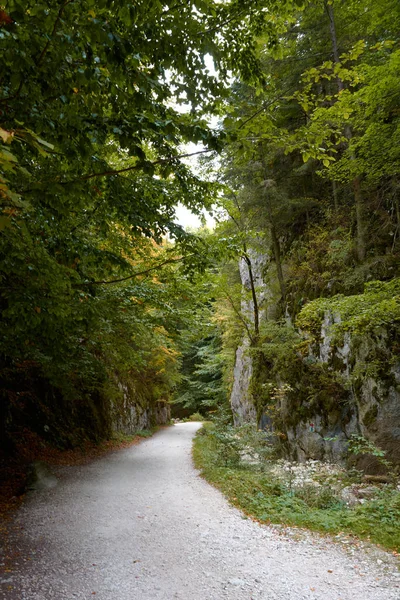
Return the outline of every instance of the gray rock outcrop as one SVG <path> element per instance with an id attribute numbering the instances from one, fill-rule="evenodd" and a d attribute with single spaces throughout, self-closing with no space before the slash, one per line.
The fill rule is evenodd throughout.
<path id="1" fill-rule="evenodd" d="M 286 381 L 284 375 L 275 374 L 271 386 L 285 390 L 277 397 L 274 416 L 262 415 L 260 423 L 274 428 L 273 423 L 278 422 L 276 430 L 280 435 L 284 452 L 293 459 L 302 461 L 310 459 L 344 462 L 348 459 L 348 442 L 353 434 L 362 436 L 387 453 L 387 458 L 396 464 L 400 464 L 400 358 L 391 345 L 390 336 L 394 334 L 389 325 L 361 338 L 345 332 L 339 344 L 334 337 L 334 327 L 341 322 L 341 315 L 326 311 L 321 324 L 319 340 L 311 346 L 308 356 L 303 357 L 302 381 Z M 230 400 L 235 424 L 239 425 L 245 422 L 256 422 L 258 416 L 251 390 L 254 367 L 250 351 L 250 342 L 247 336 L 237 348 L 234 372 L 234 378 Z M 275 318 L 269 314 L 274 303 L 273 293 L 263 281 L 263 269 L 267 259 L 254 251 L 250 256 L 260 309 L 260 320 Z M 240 274 L 243 287 L 242 313 L 249 323 L 253 322 L 253 305 L 250 295 L 250 278 L 246 263 L 243 259 L 240 264 Z M 382 472 L 382 466 L 373 454 L 358 458 L 357 465 L 372 473 Z M 319 395 L 317 371 L 326 389 Z M 269 380 L 269 373 L 263 373 L 263 380 Z M 306 342 L 308 333 L 300 332 Z M 316 369 L 307 368 L 312 364 Z"/>
<path id="2" fill-rule="evenodd" d="M 362 436 L 377 447 L 385 451 L 387 458 L 396 464 L 400 464 L 400 361 L 391 351 L 387 332 L 383 329 L 373 334 L 365 335 L 362 340 L 352 338 L 349 333 L 344 334 L 342 345 L 335 345 L 331 327 L 340 322 L 340 316 L 326 313 L 322 323 L 319 344 L 311 350 L 307 359 L 326 367 L 326 372 L 337 379 L 341 378 L 345 395 L 340 401 L 331 403 L 327 406 L 319 405 L 314 411 L 308 412 L 306 419 L 302 417 L 302 410 L 298 411 L 298 419 L 284 430 L 287 440 L 287 446 L 291 455 L 298 460 L 315 459 L 322 459 L 341 462 L 348 458 L 348 440 L 354 434 Z M 370 472 L 381 472 L 383 467 L 373 453 L 366 454 L 356 460 L 357 465 Z M 289 395 L 280 402 L 281 423 L 285 421 L 285 410 L 288 414 L 291 409 L 291 399 Z M 375 360 L 378 354 L 381 360 Z"/>
<path id="3" fill-rule="evenodd" d="M 252 422 L 256 420 L 256 411 L 250 389 L 250 385 L 253 371 L 251 358 L 249 353 L 250 345 L 249 337 L 246 335 L 236 351 L 233 383 L 230 400 L 235 425 L 239 425 L 245 422 Z M 254 251 L 249 250 L 248 254 L 251 262 L 253 278 L 256 291 L 259 308 L 259 315 L 260 319 L 265 318 L 265 313 L 264 306 L 267 290 L 263 280 L 262 273 L 266 258 Z M 251 289 L 251 283 L 248 265 L 244 259 L 239 260 L 239 269 L 243 290 L 241 305 L 241 311 L 243 316 L 250 324 L 254 323 L 254 305 L 252 300 L 248 293 Z"/>
<path id="4" fill-rule="evenodd" d="M 166 401 L 160 400 L 155 400 L 146 396 L 143 390 L 137 390 L 132 382 L 117 379 L 118 387 L 120 391 L 119 397 L 114 399 L 112 405 L 112 430 L 129 435 L 141 430 L 148 429 L 156 425 L 163 425 L 168 423 L 171 417 L 170 405 Z"/>

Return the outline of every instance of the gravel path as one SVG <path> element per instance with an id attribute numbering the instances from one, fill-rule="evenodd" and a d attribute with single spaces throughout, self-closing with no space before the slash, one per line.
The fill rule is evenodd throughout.
<path id="1" fill-rule="evenodd" d="M 15 569 L 5 574 L 0 585 L 0 597 L 9 600 L 69 600 L 95 598 L 99 600 L 259 600 L 301 600 L 305 599 L 344 600 L 400 600 L 400 579 L 394 557 L 383 552 L 341 545 L 315 535 L 258 525 L 227 504 L 223 496 L 198 476 L 191 463 L 191 440 L 199 424 L 186 423 L 163 430 L 139 445 L 114 453 L 83 467 L 63 468 L 62 480 L 55 489 L 33 493 L 17 515 L 18 537 L 13 542 L 21 551 Z"/>

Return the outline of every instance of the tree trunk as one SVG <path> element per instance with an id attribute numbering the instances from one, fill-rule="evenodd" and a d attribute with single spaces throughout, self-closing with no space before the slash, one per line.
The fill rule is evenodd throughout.
<path id="1" fill-rule="evenodd" d="M 260 314 L 257 296 L 255 286 L 252 265 L 251 260 L 248 254 L 247 246 L 246 242 L 243 242 L 243 253 L 242 257 L 245 261 L 247 266 L 249 275 L 253 304 L 254 330 L 254 338 L 250 333 L 248 327 L 246 327 L 250 340 L 252 344 L 256 343 L 259 337 L 259 330 Z M 243 231 L 241 225 L 236 219 L 233 215 L 228 213 L 230 217 L 235 224 L 239 231 Z M 232 194 L 233 198 L 240 215 L 241 209 L 235 194 Z"/>
<path id="2" fill-rule="evenodd" d="M 332 181 L 332 193 L 333 197 L 334 205 L 335 212 L 338 212 L 339 205 L 338 202 L 337 187 L 336 182 L 333 178 Z"/>
<path id="3" fill-rule="evenodd" d="M 243 244 L 244 251 L 243 258 L 247 265 L 249 275 L 251 291 L 252 295 L 253 306 L 254 328 L 254 341 L 257 341 L 259 337 L 259 322 L 260 318 L 258 301 L 255 286 L 251 260 L 247 253 L 247 249 L 246 244 Z"/>
<path id="4" fill-rule="evenodd" d="M 396 210 L 396 226 L 393 238 L 392 248 L 391 251 L 393 255 L 393 253 L 395 248 L 397 236 L 400 229 L 400 211 L 399 200 L 396 194 L 395 204 Z"/>
<path id="5" fill-rule="evenodd" d="M 328 4 L 327 0 L 325 0 L 325 9 L 328 15 L 329 21 L 331 39 L 332 45 L 334 62 L 337 64 L 340 62 L 339 55 L 335 22 L 333 6 L 332 4 Z M 339 93 L 344 89 L 344 85 L 342 80 L 338 77 L 337 82 Z"/>

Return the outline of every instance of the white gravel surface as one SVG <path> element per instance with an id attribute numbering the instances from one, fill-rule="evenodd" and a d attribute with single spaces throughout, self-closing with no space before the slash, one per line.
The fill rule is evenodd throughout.
<path id="1" fill-rule="evenodd" d="M 83 467 L 63 468 L 61 481 L 55 489 L 33 493 L 16 517 L 19 534 L 13 543 L 20 551 L 14 569 L 4 574 L 0 586 L 0 597 L 9 600 L 69 600 L 95 598 L 99 600 L 245 600 L 316 600 L 400 600 L 400 578 L 395 557 L 373 548 L 358 548 L 351 544 L 347 546 L 313 534 L 258 525 L 230 506 L 221 494 L 199 477 L 191 462 L 191 441 L 200 424 L 185 423 L 163 430 L 139 445 L 114 453 Z"/>

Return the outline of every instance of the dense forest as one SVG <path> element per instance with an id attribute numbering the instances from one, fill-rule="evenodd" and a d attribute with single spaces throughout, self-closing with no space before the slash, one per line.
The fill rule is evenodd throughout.
<path id="1" fill-rule="evenodd" d="M 123 2 L 118 0 L 24 2 L 8 0 L 0 11 L 0 203 L 0 297 L 2 316 L 0 355 L 2 448 L 10 454 L 26 429 L 61 447 L 74 447 L 86 439 L 97 441 L 111 436 L 114 430 L 131 431 L 167 421 L 173 415 L 232 411 L 235 424 L 251 423 L 272 431 L 283 455 L 295 458 L 343 458 L 351 435 L 384 449 L 392 461 L 400 462 L 400 327 L 400 6 L 396 0 L 285 0 L 208 0 Z M 174 216 L 179 202 L 199 216 L 206 210 L 216 215 L 216 229 L 184 230 Z"/>

